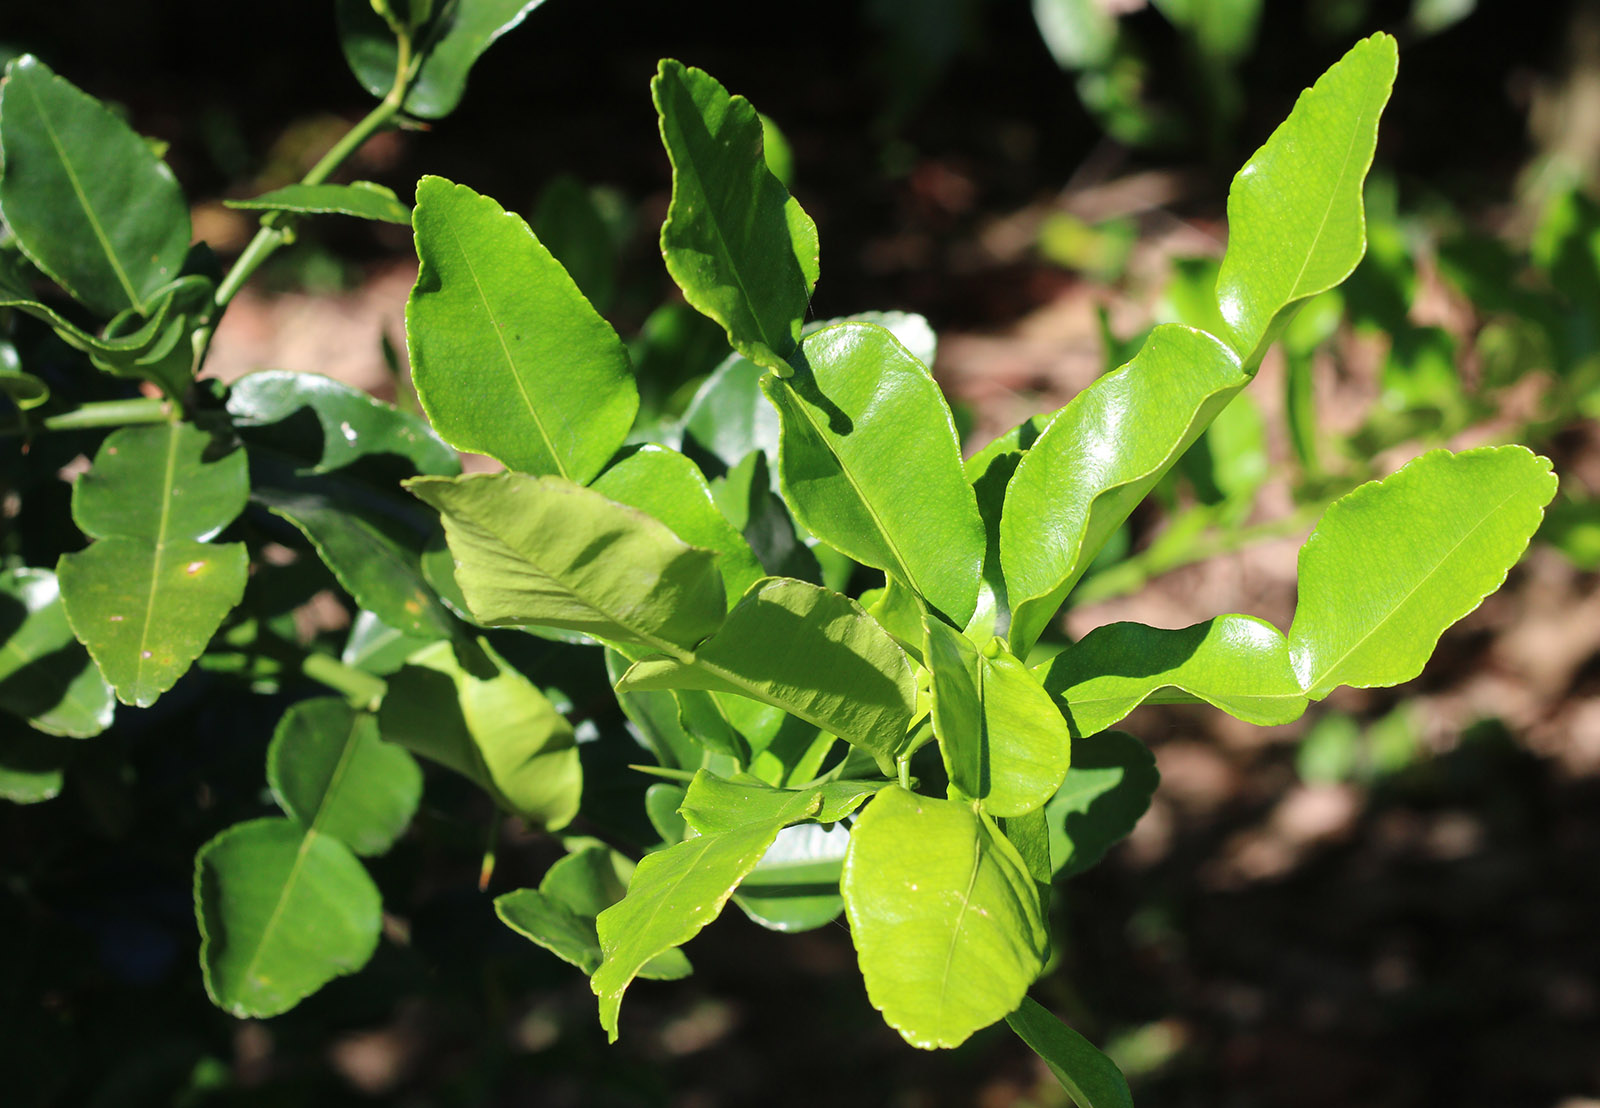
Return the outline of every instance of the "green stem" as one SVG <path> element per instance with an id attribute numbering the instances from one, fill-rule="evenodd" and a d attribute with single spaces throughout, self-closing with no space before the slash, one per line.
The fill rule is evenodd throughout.
<path id="1" fill-rule="evenodd" d="M 38 431 L 64 431 L 167 422 L 173 410 L 166 398 L 136 398 L 87 403 L 73 409 L 36 419 L 30 418 L 0 425 L 0 437 L 11 437 L 31 434 Z"/>
<path id="2" fill-rule="evenodd" d="M 300 662 L 301 671 L 308 677 L 341 693 L 355 706 L 369 711 L 375 709 L 387 690 L 387 684 L 381 678 L 343 663 L 329 655 L 318 653 L 309 653 Z"/>
<path id="3" fill-rule="evenodd" d="M 195 373 L 199 373 L 217 327 L 230 302 L 266 260 L 293 237 L 284 214 L 274 212 L 263 217 L 259 229 L 235 262 L 214 294 L 211 317 L 193 336 Z M 399 34 L 395 82 L 384 99 L 356 124 L 305 174 L 300 183 L 308 185 L 321 184 L 368 139 L 386 126 L 399 114 L 416 71 L 412 56 L 412 45 L 408 35 Z"/>

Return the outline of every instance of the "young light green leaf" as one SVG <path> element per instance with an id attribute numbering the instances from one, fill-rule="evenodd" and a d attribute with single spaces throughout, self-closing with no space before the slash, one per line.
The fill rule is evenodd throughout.
<path id="1" fill-rule="evenodd" d="M 1022 857 L 987 818 L 966 803 L 923 797 L 894 785 L 879 792 L 854 823 L 841 890 L 870 1001 L 911 1045 L 926 1049 L 956 1047 L 976 1031 L 1012 1013 L 1043 968 L 1049 941 L 1035 884 Z"/>
<path id="2" fill-rule="evenodd" d="M 753 588 L 728 615 L 721 629 L 686 659 L 648 657 L 634 665 L 618 684 L 619 690 L 694 689 L 735 694 L 776 706 L 871 753 L 887 775 L 893 773 L 893 758 L 904 743 L 916 700 L 913 669 L 901 648 L 853 601 L 808 583 L 769 577 Z"/>
<path id="3" fill-rule="evenodd" d="M 663 953 L 686 942 L 718 916 L 737 885 L 761 859 L 784 826 L 813 816 L 821 799 L 814 793 L 796 793 L 787 805 L 767 820 L 747 824 L 719 834 L 697 836 L 647 856 L 636 868 L 626 897 L 600 914 L 596 921 L 604 960 L 591 979 L 591 987 L 600 1000 L 600 1020 L 611 1041 L 616 1041 L 621 996 L 643 966 Z"/>
<path id="4" fill-rule="evenodd" d="M 1106 731 L 1075 740 L 1073 762 L 1059 791 L 1045 807 L 1055 878 L 1061 880 L 1084 871 L 1101 860 L 1110 847 L 1129 834 L 1148 808 L 1160 778 L 1154 757 L 1140 741 L 1123 731 Z"/>
<path id="5" fill-rule="evenodd" d="M 587 485 L 623 443 L 639 405 L 626 348 L 608 323 L 590 306 L 571 278 L 517 215 L 504 211 L 494 200 L 436 176 L 420 180 L 413 219 L 420 269 L 406 311 L 408 346 L 418 398 L 441 437 L 460 449 L 487 454 L 520 471 L 537 475 L 554 474 Z"/>
<path id="6" fill-rule="evenodd" d="M 83 551 L 62 555 L 57 570 L 65 613 L 75 633 L 123 702 L 145 707 L 172 686 L 204 648 L 223 618 L 242 598 L 249 560 L 243 543 L 215 545 L 204 542 L 239 514 L 249 493 L 244 451 L 232 450 L 214 457 L 212 438 L 189 423 L 174 423 L 120 429 L 105 440 L 91 467 L 73 486 L 73 515 L 80 528 L 99 540 Z"/>
<path id="7" fill-rule="evenodd" d="M 1062 714 L 1033 675 L 995 639 L 982 653 L 964 635 L 933 617 L 926 617 L 924 663 L 931 673 L 933 726 L 951 783 L 969 798 L 981 801 L 984 811 L 994 817 L 1019 817 L 1042 806 L 1056 792 L 1070 763 L 1072 735 Z"/>
<path id="8" fill-rule="evenodd" d="M 592 482 L 593 490 L 613 500 L 646 513 L 670 528 L 685 544 L 718 552 L 717 567 L 723 579 L 726 596 L 731 604 L 765 574 L 749 544 L 718 510 L 704 477 L 695 463 L 679 452 L 648 444 L 618 461 Z"/>
<path id="9" fill-rule="evenodd" d="M 1236 175 L 1228 200 L 1229 242 L 1217 282 L 1217 300 L 1230 331 L 1226 337 L 1252 374 L 1300 301 L 1340 284 L 1362 259 L 1366 243 L 1362 187 L 1375 150 L 1378 120 L 1391 92 L 1398 62 L 1395 38 L 1379 33 L 1359 43 L 1298 98 L 1292 113 Z"/>
<path id="10" fill-rule="evenodd" d="M 248 199 L 226 199 L 223 204 L 233 209 L 302 214 L 341 214 L 369 220 L 405 225 L 411 224 L 411 210 L 387 187 L 365 180 L 346 184 L 295 184 L 282 187 Z"/>
<path id="11" fill-rule="evenodd" d="M 1035 670 L 1045 689 L 1059 699 L 1074 736 L 1093 735 L 1117 723 L 1141 703 L 1185 703 L 1200 699 L 1246 722 L 1267 726 L 1291 722 L 1304 712 L 1307 702 L 1289 660 L 1288 646 L 1282 633 L 1264 621 L 1245 615 L 1225 615 L 1178 630 L 1160 629 L 1126 621 L 1099 627 Z"/>
<path id="12" fill-rule="evenodd" d="M 814 821 L 783 828 L 758 864 L 740 883 L 733 902 L 754 922 L 770 930 L 792 933 L 819 928 L 837 919 L 844 909 L 839 887 L 844 858 L 848 850 L 849 830 L 843 825 L 828 827 Z"/>
<path id="13" fill-rule="evenodd" d="M 145 312 L 157 291 L 178 277 L 191 242 L 188 206 L 172 172 L 143 139 L 102 103 L 73 86 L 29 54 L 10 63 L 0 94 L 0 214 L 25 254 L 38 268 L 99 315 L 109 317 L 129 308 Z"/>
<path id="14" fill-rule="evenodd" d="M 391 679 L 377 718 L 381 737 L 464 775 L 488 792 L 500 807 L 543 829 L 554 830 L 565 826 L 577 813 L 582 787 L 582 771 L 572 727 L 533 683 L 503 660 L 483 639 L 478 645 L 498 672 L 490 679 L 479 679 L 459 663 L 452 643 L 438 642 L 419 652 Z"/>
<path id="15" fill-rule="evenodd" d="M 660 239 L 667 268 L 689 303 L 725 328 L 732 346 L 756 364 L 782 372 L 799 341 L 802 321 L 819 272 L 816 226 L 767 167 L 763 154 L 762 125 L 747 99 L 730 95 L 710 74 L 664 59 L 651 86 L 663 140 L 673 168 L 672 199 Z"/>
<path id="16" fill-rule="evenodd" d="M 361 464 L 373 470 L 372 479 L 397 481 L 414 473 L 449 476 L 460 473 L 459 456 L 434 433 L 424 419 L 375 399 L 366 392 L 320 374 L 270 370 L 245 375 L 230 386 L 226 406 L 234 426 L 252 448 L 264 445 L 301 461 L 301 473 L 322 474 Z"/>
<path id="17" fill-rule="evenodd" d="M 470 70 L 482 54 L 501 36 L 518 26 L 543 0 L 459 0 L 436 3 L 439 13 L 421 27 L 415 49 L 421 60 L 402 107 L 406 114 L 421 119 L 440 119 L 454 111 L 464 94 Z M 374 97 L 388 96 L 397 76 L 398 51 L 394 33 L 374 12 L 369 0 L 339 0 L 337 10 L 341 44 L 347 61 L 358 80 Z"/>
<path id="18" fill-rule="evenodd" d="M 1025 997 L 1020 1007 L 1005 1018 L 1013 1031 L 1041 1058 L 1067 1091 L 1079 1108 L 1133 1108 L 1132 1097 L 1125 1078 L 1114 1063 L 1084 1038 L 1030 998 Z"/>
<path id="19" fill-rule="evenodd" d="M 1179 325 L 1158 326 L 1133 361 L 1094 382 L 1063 409 L 1023 457 L 1008 485 L 1000 527 L 1001 561 L 1013 615 L 1009 635 L 1013 653 L 1024 657 L 1102 545 L 1248 379 L 1232 352 L 1216 337 Z"/>
<path id="20" fill-rule="evenodd" d="M 684 656 L 718 627 L 727 609 L 714 552 L 685 545 L 668 527 L 646 514 L 560 478 L 504 473 L 456 480 L 414 479 L 406 487 L 442 514 L 459 585 L 477 620 L 488 625 L 547 625 Z"/>
<path id="21" fill-rule="evenodd" d="M 1442 633 L 1500 586 L 1537 528 L 1558 484 L 1549 461 L 1517 445 L 1450 453 L 1439 449 L 1420 456 L 1384 480 L 1363 485 L 1332 504 L 1302 548 L 1299 560 L 1300 598 L 1288 640 L 1293 669 L 1307 697 L 1320 700 L 1340 684 L 1365 687 L 1396 685 L 1418 675 Z"/>
<path id="22" fill-rule="evenodd" d="M 495 911 L 507 926 L 586 973 L 593 975 L 603 959 L 595 921 L 600 912 L 622 899 L 634 866 L 626 858 L 605 846 L 591 844 L 557 861 L 546 873 L 537 889 L 520 889 L 496 898 Z M 672 980 L 688 976 L 692 968 L 681 950 L 669 949 L 649 960 L 637 973 L 645 979 Z"/>
<path id="23" fill-rule="evenodd" d="M 376 718 L 370 713 L 356 710 L 338 697 L 324 697 L 299 702 L 288 709 L 277 724 L 267 757 L 267 781 L 281 809 L 302 825 L 340 840 L 358 855 L 383 855 L 409 824 L 421 797 L 422 774 L 409 752 L 380 740 Z"/>
<path id="24" fill-rule="evenodd" d="M 356 856 L 340 840 L 287 819 L 267 818 L 236 824 L 202 846 L 195 859 L 194 899 L 201 940 L 200 959 L 206 991 L 216 1005 L 240 1018 L 267 1018 L 286 1011 L 336 977 L 362 969 L 375 951 L 381 928 L 381 900 L 377 889 Z"/>
<path id="25" fill-rule="evenodd" d="M 780 475 L 784 494 L 797 519 L 818 538 L 860 562 L 881 569 L 914 590 L 957 625 L 964 625 L 974 614 L 986 540 L 973 491 L 963 475 L 958 441 L 950 411 L 930 373 L 886 329 L 869 323 L 846 323 L 820 330 L 804 339 L 800 364 L 789 377 L 768 376 L 761 384 L 782 416 Z"/>
<path id="26" fill-rule="evenodd" d="M 799 794 L 815 794 L 818 804 L 813 819 L 825 823 L 838 822 L 890 782 L 866 780 L 840 780 L 811 785 L 798 789 L 776 788 L 749 777 L 731 780 L 701 769 L 692 780 L 679 810 L 688 825 L 701 834 L 715 834 L 751 823 L 768 821 L 789 808 Z"/>
<path id="27" fill-rule="evenodd" d="M 74 636 L 62 608 L 56 574 L 46 569 L 19 568 L 0 574 L 0 708 L 28 721 L 36 729 L 51 735 L 84 738 L 98 734 L 112 723 L 115 700 L 111 689 Z"/>

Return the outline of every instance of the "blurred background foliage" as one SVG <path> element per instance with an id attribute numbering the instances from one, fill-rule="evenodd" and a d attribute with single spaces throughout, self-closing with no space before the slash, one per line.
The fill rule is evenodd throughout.
<path id="1" fill-rule="evenodd" d="M 1342 692 L 1294 727 L 1260 732 L 1179 707 L 1140 710 L 1165 783 L 1132 841 L 1071 886 L 1054 913 L 1064 955 L 1038 994 L 1116 1057 L 1142 1106 L 1595 1108 L 1600 1075 L 1600 567 L 1600 7 L 1584 0 L 834 0 L 753 10 L 724 0 L 672 6 L 553 0 L 481 62 L 454 117 L 369 142 L 352 168 L 407 195 L 421 172 L 449 175 L 521 211 L 632 345 L 645 406 L 668 434 L 725 350 L 718 332 L 671 299 L 654 238 L 669 187 L 646 85 L 661 55 L 704 66 L 770 116 L 769 154 L 818 223 L 824 250 L 816 319 L 869 309 L 921 312 L 941 338 L 935 370 L 960 408 L 970 449 L 1035 411 L 1053 410 L 1168 319 L 1202 325 L 1225 229 L 1227 176 L 1350 40 L 1382 28 L 1402 37 L 1402 67 L 1368 192 L 1370 253 L 1351 281 L 1303 310 L 1251 393 L 1237 400 L 1105 552 L 1073 599 L 1069 635 L 1121 617 L 1175 626 L 1229 609 L 1285 616 L 1293 604 L 1293 548 L 1328 500 L 1431 446 L 1522 440 L 1554 456 L 1564 487 L 1534 552 L 1506 591 L 1447 637 L 1428 674 L 1400 690 Z M 1063 1094 L 1007 1035 L 986 1033 L 949 1055 L 909 1053 L 867 1006 L 840 927 L 785 938 L 730 914 L 694 947 L 695 978 L 629 995 L 635 1024 L 616 1049 L 604 1046 L 585 981 L 501 926 L 476 885 L 489 806 L 463 782 L 431 774 L 418 824 L 373 870 L 390 911 L 375 962 L 272 1022 L 237 1022 L 211 1006 L 200 987 L 189 881 L 195 847 L 264 803 L 260 769 L 272 719 L 310 690 L 259 659 L 233 672 L 216 664 L 78 751 L 65 781 L 14 760 L 0 775 L 0 796 L 61 793 L 48 805 L 0 804 L 0 1045 L 9 1105 L 180 1105 L 1061 1105 Z M 223 255 L 240 249 L 254 223 L 221 203 L 293 181 L 367 105 L 340 57 L 327 0 L 243 6 L 184 0 L 141 6 L 58 0 L 0 14 L 0 57 L 31 50 L 152 135 L 197 203 L 195 231 Z M 415 263 L 406 229 L 335 221 L 310 225 L 231 312 L 215 352 L 223 376 L 265 367 L 326 371 L 407 405 L 399 316 Z M 598 659 L 529 641 L 512 663 L 571 702 L 591 789 L 633 749 Z M 261 607 L 302 637 L 343 642 L 347 617 L 322 580 L 288 566 L 253 582 Z M 494 891 L 534 884 L 561 846 L 508 828 Z M 64 485 L 27 502 L 28 528 L 69 528 Z M 60 435 L 31 444 L 69 467 L 84 444 Z"/>

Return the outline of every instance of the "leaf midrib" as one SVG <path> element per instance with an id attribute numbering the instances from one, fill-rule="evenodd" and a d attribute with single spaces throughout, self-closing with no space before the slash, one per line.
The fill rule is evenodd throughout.
<path id="1" fill-rule="evenodd" d="M 134 694 L 137 700 L 145 682 L 145 663 L 147 659 L 153 661 L 153 652 L 148 648 L 154 616 L 154 609 L 161 579 L 168 538 L 179 441 L 178 424 L 169 424 L 167 431 L 169 443 L 163 478 L 161 503 L 151 565 L 151 574 L 145 615 L 141 627 L 135 667 Z"/>
<path id="2" fill-rule="evenodd" d="M 45 131 L 66 173 L 76 198 L 86 217 L 132 307 L 142 313 L 144 309 L 143 301 L 135 290 L 83 189 L 76 172 L 62 145 L 43 102 L 30 82 L 23 86 L 30 95 Z"/>
<path id="3" fill-rule="evenodd" d="M 944 968 L 940 978 L 940 988 L 938 997 L 936 1023 L 939 1039 L 944 1040 L 944 1012 L 955 952 L 960 939 L 965 917 L 971 906 L 972 894 L 982 862 L 982 843 L 984 830 L 982 824 L 977 822 L 978 817 L 974 814 L 973 854 L 967 886 L 962 896 L 960 909 L 951 927 L 951 937 L 947 950 Z"/>

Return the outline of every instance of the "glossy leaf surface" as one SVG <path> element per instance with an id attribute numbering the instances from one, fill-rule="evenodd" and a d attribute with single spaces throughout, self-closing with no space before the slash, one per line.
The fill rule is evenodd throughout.
<path id="1" fill-rule="evenodd" d="M 1217 299 L 1230 333 L 1226 336 L 1246 367 L 1253 371 L 1297 304 L 1344 281 L 1360 262 L 1366 243 L 1362 187 L 1375 150 L 1378 121 L 1392 89 L 1398 62 L 1396 42 L 1390 35 L 1377 34 L 1357 44 L 1300 97 L 1290 115 L 1236 175 L 1228 200 L 1229 242 L 1217 283 Z"/>
<path id="2" fill-rule="evenodd" d="M 0 95 L 0 213 L 31 262 L 100 316 L 113 316 L 125 309 L 147 310 L 157 290 L 178 277 L 191 242 L 188 206 L 172 172 L 141 138 L 107 107 L 57 75 L 30 54 L 11 62 Z"/>
<path id="3" fill-rule="evenodd" d="M 105 440 L 92 465 L 73 487 L 73 515 L 81 529 L 99 540 L 85 550 L 62 556 L 57 571 L 67 618 L 121 701 L 143 707 L 152 703 L 184 673 L 243 594 L 248 560 L 244 544 L 215 545 L 203 542 L 238 515 L 249 492 L 244 453 L 236 449 L 213 459 L 211 438 L 189 424 L 175 423 L 120 429 Z"/>
<path id="4" fill-rule="evenodd" d="M 481 55 L 502 35 L 518 26 L 543 0 L 439 0 L 433 21 L 424 27 L 418 47 L 423 57 L 403 103 L 406 114 L 422 119 L 439 119 L 454 111 L 463 96 L 471 69 Z M 393 33 L 374 12 L 369 0 L 339 0 L 338 11 L 341 43 L 347 62 L 364 87 L 373 95 L 381 98 L 389 93 L 396 77 L 397 47 Z"/>
<path id="5" fill-rule="evenodd" d="M 1054 874 L 1060 880 L 1094 866 L 1114 844 L 1130 834 L 1147 809 L 1160 778 L 1153 755 L 1140 741 L 1125 732 L 1108 731 L 1075 740 L 1074 761 L 1060 789 L 1045 808 Z"/>
<path id="6" fill-rule="evenodd" d="M 409 824 L 421 797 L 422 775 L 409 752 L 380 740 L 376 718 L 369 712 L 357 711 L 340 698 L 324 697 L 299 702 L 288 709 L 279 721 L 267 755 L 267 781 L 281 809 L 300 824 L 337 838 L 358 855 L 383 855 Z"/>
<path id="7" fill-rule="evenodd" d="M 0 708 L 28 721 L 34 728 L 52 735 L 82 738 L 98 734 L 112 723 L 115 699 L 109 686 L 75 637 L 63 612 L 56 575 L 49 570 L 22 568 L 0 574 Z"/>
<path id="8" fill-rule="evenodd" d="M 334 978 L 361 969 L 376 949 L 381 923 L 380 895 L 359 860 L 338 840 L 287 819 L 268 818 L 237 824 L 203 845 L 195 860 L 195 903 L 201 935 L 200 957 L 206 991 L 215 1004 L 239 1018 L 266 1018 L 286 1011 Z"/>
<path id="9" fill-rule="evenodd" d="M 600 1019 L 612 1042 L 617 1038 L 619 1008 L 624 991 L 643 966 L 666 951 L 688 941 L 718 915 L 740 881 L 757 865 L 783 826 L 811 817 L 821 800 L 816 794 L 801 792 L 769 820 L 746 824 L 720 834 L 696 836 L 645 857 L 634 872 L 626 898 L 599 914 L 597 927 L 604 958 L 591 980 L 591 987 L 600 1000 Z"/>
<path id="10" fill-rule="evenodd" d="M 407 483 L 414 494 L 441 512 L 459 585 L 477 620 L 488 625 L 542 624 L 663 651 L 686 652 L 715 630 L 727 609 L 714 552 L 689 546 L 654 518 L 562 479 L 506 473 L 451 481 L 421 479 Z"/>
<path id="11" fill-rule="evenodd" d="M 1043 967 L 1049 941 L 1034 881 L 1017 850 L 968 804 L 920 796 L 893 785 L 878 794 L 855 821 L 841 889 L 870 1002 L 910 1044 L 925 1049 L 956 1047 L 973 1033 L 1014 1011 Z"/>
<path id="12" fill-rule="evenodd" d="M 571 278 L 519 217 L 466 187 L 431 175 L 419 182 L 413 219 L 420 269 L 406 308 L 408 345 L 417 395 L 439 435 L 459 449 L 490 455 L 516 470 L 537 475 L 554 474 L 585 484 L 595 477 L 626 437 L 639 405 L 627 351 L 609 324 L 589 304 Z"/>
<path id="13" fill-rule="evenodd" d="M 424 419 L 381 402 L 363 391 L 320 374 L 269 370 L 248 374 L 233 383 L 228 393 L 227 410 L 235 425 L 252 445 L 266 444 L 303 462 L 302 472 L 322 474 L 365 462 L 384 472 L 399 471 L 396 478 L 414 473 L 448 476 L 461 472 L 457 453 L 437 437 Z"/>
<path id="14" fill-rule="evenodd" d="M 737 694 L 776 706 L 871 753 L 888 774 L 893 758 L 904 742 L 915 699 L 914 677 L 905 653 L 854 601 L 806 583 L 770 577 L 746 594 L 717 633 L 699 647 L 691 660 L 650 657 L 635 664 L 619 683 L 620 690 L 693 689 Z"/>
<path id="15" fill-rule="evenodd" d="M 813 821 L 784 828 L 753 870 L 741 882 L 733 901 L 751 920 L 768 929 L 788 933 L 817 929 L 837 919 L 844 909 L 839 887 L 844 858 L 848 850 L 849 830 L 841 824 L 829 828 Z"/>
<path id="16" fill-rule="evenodd" d="M 406 225 L 411 224 L 411 211 L 389 188 L 371 182 L 359 181 L 348 184 L 295 184 L 279 188 L 249 199 L 228 199 L 223 202 L 228 207 L 241 210 L 276 211 L 300 214 L 342 214 L 370 220 Z"/>
<path id="17" fill-rule="evenodd" d="M 1179 325 L 1158 326 L 1132 362 L 1094 382 L 1067 405 L 1026 453 L 1008 484 L 1000 527 L 1000 552 L 1012 613 L 1010 641 L 1013 652 L 1024 657 L 1101 546 L 1248 379 L 1231 351 L 1213 336 Z"/>
<path id="18" fill-rule="evenodd" d="M 1117 723 L 1141 703 L 1190 702 L 1201 699 L 1244 721 L 1267 726 L 1291 722 L 1302 714 L 1307 703 L 1290 663 L 1287 643 L 1282 633 L 1264 621 L 1244 615 L 1226 615 L 1182 629 L 1167 630 L 1124 621 L 1097 628 L 1040 667 L 1038 674 L 1045 688 L 1059 699 L 1075 736 L 1092 735 Z"/>
<path id="19" fill-rule="evenodd" d="M 748 543 L 717 508 L 708 485 L 696 464 L 679 452 L 648 445 L 619 460 L 593 481 L 591 488 L 612 500 L 643 511 L 664 524 L 687 545 L 717 552 L 717 565 L 730 605 L 766 574 Z"/>
<path id="20" fill-rule="evenodd" d="M 931 718 L 951 783 L 969 798 L 981 800 L 985 811 L 996 817 L 1019 817 L 1040 807 L 1056 792 L 1071 761 L 1072 736 L 1065 718 L 1033 675 L 995 639 L 988 650 L 980 652 L 964 635 L 936 619 L 925 619 L 925 664 L 931 672 Z"/>
<path id="21" fill-rule="evenodd" d="M 958 440 L 948 406 L 928 371 L 886 329 L 867 323 L 848 323 L 822 329 L 804 339 L 801 363 L 788 378 L 767 377 L 762 385 L 782 416 L 780 475 L 784 494 L 799 521 L 816 536 L 859 562 L 881 569 L 910 587 L 958 625 L 964 625 L 974 612 L 986 541 L 974 494 L 963 475 Z"/>
<path id="22" fill-rule="evenodd" d="M 572 727 L 532 681 L 504 661 L 483 641 L 480 647 L 498 672 L 490 679 L 480 679 L 462 667 L 451 644 L 440 641 L 422 650 L 392 678 L 378 715 L 380 733 L 386 739 L 468 777 L 489 793 L 500 807 L 543 829 L 560 829 L 577 813 L 582 787 L 582 771 Z"/>
<path id="23" fill-rule="evenodd" d="M 651 86 L 663 140 L 673 168 L 673 192 L 660 240 L 667 268 L 689 303 L 725 328 L 732 346 L 756 364 L 781 371 L 799 342 L 801 326 L 818 273 L 818 241 L 814 224 L 765 164 L 761 120 L 746 98 L 731 95 L 708 73 L 664 59 Z"/>
<path id="24" fill-rule="evenodd" d="M 495 911 L 510 928 L 588 974 L 593 974 L 603 959 L 595 920 L 599 913 L 623 898 L 633 866 L 625 858 L 605 846 L 591 845 L 565 856 L 549 868 L 537 889 L 521 889 L 496 898 Z M 641 966 L 638 975 L 647 979 L 670 980 L 687 976 L 692 969 L 681 950 L 669 949 Z"/>
<path id="25" fill-rule="evenodd" d="M 1367 687 L 1395 685 L 1418 675 L 1442 632 L 1500 586 L 1538 527 L 1557 484 L 1548 460 L 1518 446 L 1426 453 L 1384 480 L 1363 485 L 1332 504 L 1302 548 L 1299 560 L 1299 601 L 1288 639 L 1293 669 L 1308 697 L 1319 700 L 1339 684 Z"/>
<path id="26" fill-rule="evenodd" d="M 1020 1007 L 1005 1018 L 1013 1030 L 1043 1060 L 1079 1108 L 1133 1108 L 1133 1100 L 1126 1080 L 1115 1064 L 1081 1035 L 1063 1023 L 1032 999 L 1025 997 Z"/>

